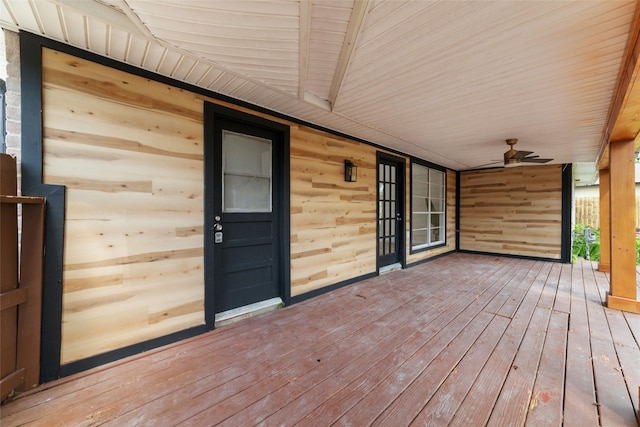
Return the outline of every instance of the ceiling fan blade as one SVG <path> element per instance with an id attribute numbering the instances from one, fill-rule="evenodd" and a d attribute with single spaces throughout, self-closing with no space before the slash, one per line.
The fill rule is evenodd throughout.
<path id="1" fill-rule="evenodd" d="M 533 154 L 533 152 L 527 151 L 517 151 L 514 155 L 509 158 L 514 159 L 522 159 L 529 155 Z"/>
<path id="2" fill-rule="evenodd" d="M 554 159 L 551 159 L 539 158 L 539 156 L 536 156 L 532 157 L 526 157 L 520 160 L 523 162 L 532 163 L 547 163 L 553 160 Z"/>

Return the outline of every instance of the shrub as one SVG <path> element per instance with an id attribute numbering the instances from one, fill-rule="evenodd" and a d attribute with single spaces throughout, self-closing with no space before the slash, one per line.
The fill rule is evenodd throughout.
<path id="1" fill-rule="evenodd" d="M 584 232 L 589 226 L 582 224 L 575 224 L 573 231 L 572 256 L 572 262 L 575 263 L 580 258 L 587 259 L 587 243 Z M 600 228 L 592 229 L 593 236 L 596 238 L 589 246 L 589 259 L 592 260 L 599 261 L 600 257 Z"/>
<path id="2" fill-rule="evenodd" d="M 587 259 L 587 243 L 585 238 L 584 231 L 589 226 L 582 224 L 575 224 L 573 231 L 572 256 L 572 263 L 574 263 L 580 258 Z M 597 228 L 592 230 L 595 240 L 589 247 L 589 260 L 600 261 L 600 229 Z M 636 264 L 640 266 L 640 237 L 635 238 L 636 246 Z"/>

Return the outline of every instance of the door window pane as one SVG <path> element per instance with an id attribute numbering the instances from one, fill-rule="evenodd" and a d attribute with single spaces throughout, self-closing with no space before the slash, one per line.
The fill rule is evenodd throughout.
<path id="1" fill-rule="evenodd" d="M 223 212 L 271 212 L 272 208 L 272 141 L 270 140 L 224 130 L 222 145 Z"/>

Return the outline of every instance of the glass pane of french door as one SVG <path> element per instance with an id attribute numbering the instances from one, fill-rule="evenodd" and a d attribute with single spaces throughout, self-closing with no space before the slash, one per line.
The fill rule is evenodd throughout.
<path id="1" fill-rule="evenodd" d="M 396 204 L 397 192 L 396 186 L 397 166 L 386 164 L 379 164 L 379 178 L 378 187 L 379 191 L 378 198 L 379 207 L 378 212 L 378 221 L 379 225 L 378 232 L 378 255 L 381 256 L 397 252 L 396 245 L 396 220 L 397 208 Z"/>

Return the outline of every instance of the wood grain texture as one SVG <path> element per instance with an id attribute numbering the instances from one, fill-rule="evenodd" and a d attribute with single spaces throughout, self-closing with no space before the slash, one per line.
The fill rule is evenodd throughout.
<path id="1" fill-rule="evenodd" d="M 609 171 L 610 197 L 610 245 L 611 255 L 610 260 L 611 282 L 611 289 L 610 294 L 614 297 L 618 297 L 628 300 L 636 300 L 636 255 L 634 250 L 635 246 L 635 163 L 634 140 L 611 142 L 610 147 L 610 167 Z"/>
<path id="2" fill-rule="evenodd" d="M 640 315 L 602 308 L 602 300 L 608 288 L 607 278 L 589 261 L 569 264 L 457 253 L 402 271 L 375 277 L 270 313 L 44 385 L 39 391 L 26 394 L 2 406 L 0 424 L 5 425 L 232 425 L 364 426 L 368 425 L 533 426 L 605 426 L 636 425 L 632 415 L 637 406 L 640 352 L 636 338 L 640 332 Z M 512 318 L 485 309 L 506 305 L 514 297 L 520 302 Z M 556 311 L 549 307 L 567 307 L 571 312 Z"/>
<path id="3" fill-rule="evenodd" d="M 194 94 L 45 48 L 43 52 L 43 182 L 67 186 L 64 264 L 62 340 L 61 360 L 63 364 L 171 333 L 204 323 L 203 228 L 203 103 Z"/>
<path id="4" fill-rule="evenodd" d="M 610 189 L 610 174 L 608 169 L 599 169 L 599 176 L 600 183 L 599 188 L 599 192 L 600 229 L 600 260 L 598 270 L 604 272 L 609 272 L 611 264 L 611 228 Z M 636 225 L 640 225 L 637 220 Z M 637 207 L 635 212 L 638 212 Z"/>
<path id="5" fill-rule="evenodd" d="M 18 226 L 17 203 L 0 203 L 0 232 L 0 260 L 2 268 L 0 270 L 0 293 L 10 292 L 18 288 Z M 0 343 L 0 379 L 15 371 L 16 367 L 17 308 L 14 306 L 2 308 L 0 315 L 0 330 L 2 334 L 2 339 Z M 17 196 L 17 168 L 15 158 L 5 154 L 0 154 L 0 194 L 7 196 Z"/>
<path id="6" fill-rule="evenodd" d="M 291 124 L 291 258 L 292 296 L 298 295 L 376 271 L 376 148 L 368 145 L 296 125 Z M 410 255 L 410 165 L 410 160 L 406 158 L 406 173 L 405 215 L 407 264 L 455 250 L 455 202 L 456 174 L 452 171 L 447 171 L 447 245 Z M 358 166 L 358 182 L 344 182 L 344 159 L 350 160 Z"/>
<path id="7" fill-rule="evenodd" d="M 368 145 L 336 137 L 301 126 L 293 125 L 291 131 L 291 292 L 293 296 L 376 271 L 376 149 Z M 344 159 L 349 159 L 358 166 L 358 182 L 344 182 Z"/>
<path id="8" fill-rule="evenodd" d="M 460 176 L 460 249 L 465 250 L 557 259 L 561 258 L 562 181 L 562 165 L 546 165 L 516 168 L 494 169 L 462 172 Z"/>

